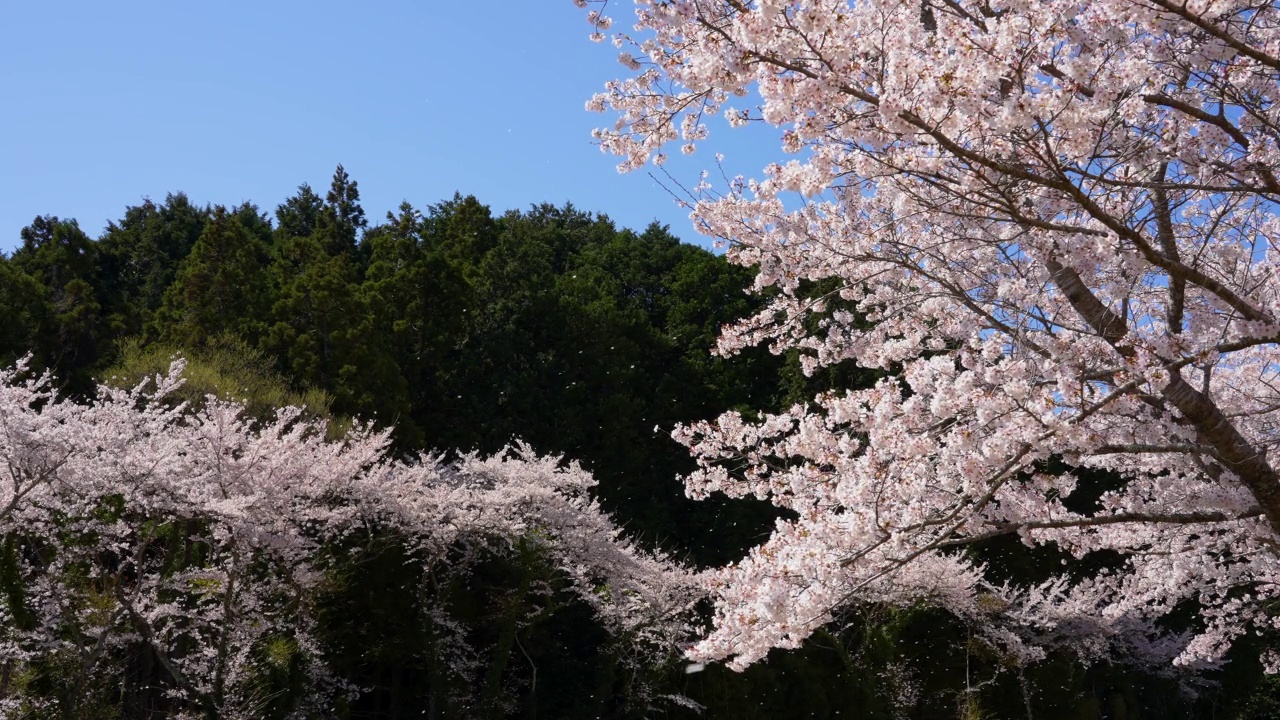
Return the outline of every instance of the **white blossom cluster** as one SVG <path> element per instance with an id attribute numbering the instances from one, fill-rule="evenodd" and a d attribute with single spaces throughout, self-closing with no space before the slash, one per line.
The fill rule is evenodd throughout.
<path id="1" fill-rule="evenodd" d="M 702 143 L 714 118 L 778 128 L 780 161 L 720 189 L 705 183 L 692 217 L 699 230 L 723 242 L 732 261 L 758 269 L 754 288 L 770 298 L 764 311 L 724 330 L 719 350 L 728 355 L 752 344 L 800 351 L 809 371 L 847 361 L 886 373 L 873 388 L 827 393 L 787 412 L 749 421 L 734 413 L 676 431 L 702 464 L 687 483 L 690 494 L 757 495 L 796 513 L 743 561 L 721 569 L 713 583 L 717 623 L 692 656 L 749 664 L 773 647 L 793 647 L 848 601 L 934 602 L 984 626 L 991 637 L 1032 658 L 1044 640 L 1065 641 L 1090 656 L 1124 646 L 1193 667 L 1216 663 L 1240 633 L 1274 629 L 1280 523 L 1280 351 L 1280 216 L 1280 7 L 1241 0 L 636 0 L 633 29 L 615 36 L 632 72 L 587 103 L 618 118 L 596 138 L 628 171 L 658 160 L 668 143 Z M 1037 587 L 995 586 L 965 546 L 1012 534 L 1031 545 L 1054 544 L 1077 557 L 1116 550 L 1123 563 L 1092 578 L 1060 577 Z M 1091 510 L 1067 502 L 1078 484 L 1075 472 L 1046 473 L 1049 462 L 1109 472 L 1117 481 Z M 1196 607 L 1199 620 L 1184 637 L 1160 636 L 1152 625 L 1176 607 Z"/>
<path id="2" fill-rule="evenodd" d="M 112 649 L 145 646 L 163 667 L 175 704 L 198 716 L 257 717 L 261 701 L 251 681 L 271 640 L 287 639 L 306 663 L 311 686 L 306 699 L 321 709 L 334 694 L 354 691 L 332 676 L 314 636 L 316 591 L 326 580 L 319 550 L 370 528 L 402 538 L 426 564 L 455 562 L 488 548 L 521 542 L 550 557 L 608 628 L 639 648 L 670 648 L 688 635 L 686 607 L 697 595 L 695 576 L 665 559 L 639 550 L 624 538 L 588 493 L 594 482 L 582 468 L 517 447 L 492 458 L 468 457 L 448 466 L 428 457 L 405 463 L 387 457 L 388 432 L 359 426 L 337 442 L 325 440 L 325 424 L 301 419 L 301 409 L 287 408 L 258 428 L 240 404 L 210 396 L 198 411 L 162 401 L 181 382 L 182 360 L 177 360 L 168 372 L 127 390 L 101 386 L 94 401 L 82 404 L 58 398 L 49 377 L 32 374 L 21 365 L 0 371 L 0 539 L 4 544 L 7 596 L 0 603 L 0 667 L 8 678 L 19 677 L 30 663 L 60 663 L 86 682 L 119 671 L 108 661 Z M 0 697 L 0 716 L 28 702 L 7 685 Z M 437 611 L 440 634 L 463 638 L 466 630 Z M 465 651 L 452 658 L 465 664 Z"/>

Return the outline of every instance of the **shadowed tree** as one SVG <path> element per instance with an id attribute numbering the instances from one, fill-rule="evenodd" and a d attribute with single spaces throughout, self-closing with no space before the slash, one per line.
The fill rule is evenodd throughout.
<path id="1" fill-rule="evenodd" d="M 163 340 L 187 347 L 197 347 L 214 337 L 228 332 L 254 343 L 262 335 L 267 301 L 266 275 L 262 262 L 266 249 L 261 238 L 250 232 L 236 215 L 221 206 L 217 206 L 163 298 L 162 305 L 156 315 L 155 332 Z"/>
<path id="2" fill-rule="evenodd" d="M 87 389 L 87 369 L 99 359 L 103 323 L 101 301 L 99 293 L 98 248 L 74 220 L 64 220 L 51 216 L 40 216 L 21 232 L 22 244 L 11 256 L 10 262 L 42 285 L 51 311 L 55 336 L 46 347 L 48 364 L 57 369 L 73 390 Z"/>
<path id="3" fill-rule="evenodd" d="M 172 284 L 180 265 L 197 241 L 208 219 L 209 211 L 193 205 L 184 193 L 169 194 L 162 205 L 149 200 L 126 209 L 124 217 L 118 222 L 111 222 L 98 242 L 100 250 L 104 299 L 110 336 L 117 338 L 140 333 L 161 306 L 165 290 Z"/>

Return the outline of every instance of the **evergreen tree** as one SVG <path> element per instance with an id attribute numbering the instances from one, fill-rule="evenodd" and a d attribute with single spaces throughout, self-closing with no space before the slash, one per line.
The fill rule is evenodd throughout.
<path id="1" fill-rule="evenodd" d="M 456 398 L 447 397 L 451 369 L 463 365 L 462 348 L 465 336 L 470 289 L 460 269 L 448 261 L 440 247 L 424 237 L 428 223 L 407 203 L 403 203 L 398 215 L 388 215 L 386 224 L 370 230 L 365 239 L 371 259 L 360 291 L 372 317 L 374 331 L 407 383 L 413 424 L 417 428 L 444 428 L 452 425 L 446 412 Z M 425 440 L 439 449 L 447 448 L 447 438 L 433 436 Z M 402 423 L 397 429 L 398 439 L 405 443 L 409 428 Z"/>
<path id="2" fill-rule="evenodd" d="M 21 231 L 22 244 L 10 258 L 14 266 L 44 286 L 55 330 L 47 349 L 46 363 L 57 370 L 73 392 L 88 389 L 88 370 L 99 358 L 103 324 L 100 297 L 97 246 L 80 228 L 76 220 L 64 220 L 51 216 L 40 216 Z"/>
<path id="3" fill-rule="evenodd" d="M 47 364 L 57 340 L 57 329 L 53 319 L 53 310 L 48 300 L 46 288 L 37 280 L 25 272 L 9 259 L 0 254 L 0 317 L 5 318 L 0 324 L 0 366 L 6 366 L 29 353 L 33 354 L 38 364 Z"/>
<path id="4" fill-rule="evenodd" d="M 235 214 L 218 205 L 163 298 L 153 331 L 160 339 L 186 347 L 199 347 L 212 338 L 226 332 L 254 343 L 262 333 L 266 307 L 266 276 L 262 263 L 266 251 L 261 237 L 249 232 L 238 215 L 245 215 L 243 208 Z"/>
<path id="5" fill-rule="evenodd" d="M 332 255 L 345 254 L 355 258 L 357 251 L 357 241 L 366 224 L 365 213 L 359 201 L 360 197 L 357 182 L 351 179 L 340 163 L 336 169 L 322 209 L 319 215 L 316 230 L 323 241 L 327 252 Z"/>
<path id="6" fill-rule="evenodd" d="M 451 199 L 430 206 L 424 220 L 424 236 L 431 249 L 439 249 L 451 264 L 464 271 L 469 282 L 474 281 L 484 257 L 496 245 L 498 229 L 489 207 L 470 195 L 464 197 L 456 193 Z"/>
<path id="7" fill-rule="evenodd" d="M 309 184 L 305 183 L 299 186 L 296 194 L 277 207 L 276 214 L 276 233 L 282 237 L 309 237 L 316 232 L 324 206 L 324 200 L 313 191 Z"/>
<path id="8" fill-rule="evenodd" d="M 376 332 L 376 323 L 360 288 L 360 271 L 356 256 L 355 231 L 365 223 L 356 185 L 339 165 L 327 203 L 317 209 L 314 195 L 304 184 L 296 196 L 276 210 L 282 226 L 275 234 L 275 248 L 270 273 L 274 294 L 270 328 L 263 343 L 295 381 L 332 392 L 336 411 L 399 426 L 402 442 L 418 440 L 410 417 L 407 385 L 388 348 Z M 309 236 L 289 234 L 311 228 Z"/>
<path id="9" fill-rule="evenodd" d="M 184 193 L 169 194 L 160 206 L 148 199 L 140 205 L 127 208 L 119 223 L 111 222 L 98 242 L 101 258 L 104 301 L 110 334 L 115 337 L 138 334 L 147 325 L 162 303 L 165 291 L 173 282 L 179 266 L 194 246 L 208 219 L 209 212 L 192 204 Z"/>
<path id="10" fill-rule="evenodd" d="M 265 267 L 271 261 L 271 254 L 270 250 L 273 244 L 274 230 L 269 216 L 254 203 L 246 201 L 230 209 L 229 213 L 248 233 L 253 240 L 252 246 L 256 249 L 259 264 Z"/>
<path id="11" fill-rule="evenodd" d="M 80 228 L 75 220 L 61 220 L 55 216 L 46 216 L 35 217 L 29 226 L 23 228 L 20 235 L 22 242 L 11 258 L 15 265 L 34 277 L 56 294 L 74 280 L 83 280 L 90 283 L 95 282 L 98 274 L 97 265 L 97 248 L 93 242 Z"/>

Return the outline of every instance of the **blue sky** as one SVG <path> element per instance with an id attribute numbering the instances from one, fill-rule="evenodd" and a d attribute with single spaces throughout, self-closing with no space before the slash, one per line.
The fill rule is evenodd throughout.
<path id="1" fill-rule="evenodd" d="M 624 74 L 612 45 L 590 43 L 584 13 L 567 0 L 309 2 L 187 2 L 132 0 L 128 2 L 13 2 L 0 9 L 0 96 L 9 99 L 0 115 L 0 250 L 13 250 L 20 229 L 38 214 L 74 217 L 94 237 L 129 204 L 183 190 L 197 202 L 230 203 L 251 200 L 270 213 L 303 182 L 323 190 L 338 162 L 358 181 L 367 215 L 377 221 L 405 199 L 420 207 L 451 197 L 455 191 L 473 194 L 498 212 L 545 201 L 606 213 L 623 226 L 640 228 L 656 218 L 688 241 L 700 242 L 682 209 L 644 171 L 619 176 L 613 159 L 591 144 L 590 129 L 613 118 L 584 111 L 584 101 L 606 81 Z M 667 165 L 679 179 L 690 183 L 715 149 L 728 153 L 735 172 L 756 170 L 766 161 L 734 136 L 725 141 Z"/>

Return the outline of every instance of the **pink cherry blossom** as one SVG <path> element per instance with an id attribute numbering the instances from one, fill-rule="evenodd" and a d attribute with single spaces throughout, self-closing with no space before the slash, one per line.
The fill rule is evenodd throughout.
<path id="1" fill-rule="evenodd" d="M 256 652 L 269 637 L 288 636 L 304 656 L 312 687 L 305 697 L 323 712 L 327 697 L 354 691 L 330 673 L 314 637 L 314 591 L 326 578 L 320 548 L 371 527 L 404 539 L 429 565 L 522 541 L 550 557 L 605 626 L 636 648 L 669 649 L 689 636 L 687 607 L 700 596 L 695 575 L 668 560 L 639 550 L 622 536 L 588 493 L 595 481 L 578 465 L 535 455 L 522 445 L 490 458 L 470 456 L 450 465 L 426 456 L 407 463 L 387 457 L 388 433 L 360 425 L 336 442 L 327 441 L 325 424 L 302 419 L 299 408 L 285 408 L 260 428 L 245 416 L 242 405 L 210 396 L 197 412 L 163 402 L 181 382 L 181 359 L 168 372 L 128 390 L 102 386 L 93 402 L 81 404 L 58 398 L 49 377 L 33 375 L 21 365 L 0 372 L 0 538 L 21 550 L 12 556 L 30 620 L 18 622 L 19 607 L 0 602 L 0 660 L 7 675 L 21 674 L 24 664 L 58 658 L 87 678 L 118 671 L 105 660 L 108 650 L 147 645 L 167 673 L 177 707 L 224 717 L 257 717 L 252 679 Z M 460 643 L 466 634 L 440 610 L 437 625 Z M 0 692 L 0 714 L 31 701 Z"/>
<path id="2" fill-rule="evenodd" d="M 892 373 L 873 387 L 823 394 L 810 404 L 750 421 L 734 413 L 676 430 L 701 465 L 687 481 L 689 494 L 757 495 L 796 513 L 746 558 L 713 574 L 716 626 L 690 653 L 696 660 L 729 659 L 740 668 L 775 647 L 793 647 L 848 601 L 932 602 L 966 618 L 1011 651 L 1033 659 L 1046 641 L 1071 644 L 1087 656 L 1124 648 L 1190 666 L 1212 665 L 1244 631 L 1274 627 L 1280 524 L 1280 353 L 1279 219 L 1274 204 L 1280 194 L 1280 8 L 1235 0 L 1186 3 L 1163 0 L 857 0 L 634 0 L 635 23 L 623 38 L 642 69 L 608 85 L 589 105 L 617 116 L 596 138 L 628 171 L 639 168 L 669 145 L 705 143 L 713 118 L 726 115 L 725 131 L 755 121 L 778 128 L 779 158 L 755 177 L 704 190 L 691 216 L 698 230 L 725 244 L 730 260 L 758 269 L 753 290 L 770 296 L 766 309 L 724 330 L 718 349 L 728 355 L 755 344 L 801 351 L 807 370 L 847 362 Z M 1002 534 L 1082 555 L 1112 549 L 1125 557 L 1123 568 L 1083 582 L 1060 577 L 1035 588 L 995 585 L 964 547 Z M 1041 471 L 1053 459 L 1109 472 L 1121 481 L 1092 512 L 1072 512 L 1064 503 L 1079 479 Z M 1159 637 L 1153 625 L 1174 606 L 1198 599 L 1202 621 L 1188 638 Z M 815 297 L 805 289 L 818 280 L 836 281 L 830 296 Z"/>

